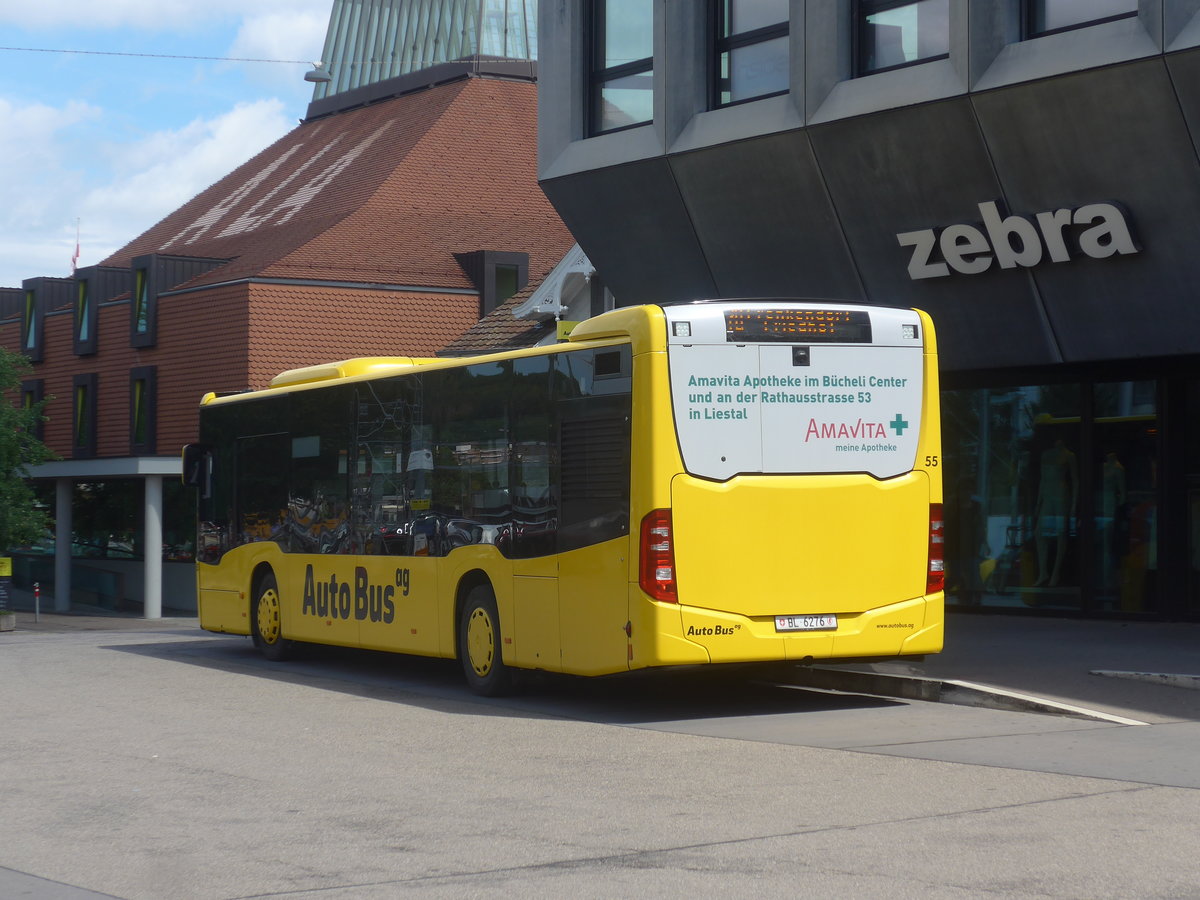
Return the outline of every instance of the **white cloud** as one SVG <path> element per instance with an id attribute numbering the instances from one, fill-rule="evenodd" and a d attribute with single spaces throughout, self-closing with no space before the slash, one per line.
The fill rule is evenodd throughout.
<path id="1" fill-rule="evenodd" d="M 312 88 L 302 80 L 304 65 L 217 63 L 172 70 L 175 82 L 144 73 L 168 71 L 162 64 L 81 67 L 82 56 L 34 54 L 18 62 L 25 77 L 0 90 L 0 272 L 0 286 L 12 286 L 31 276 L 68 274 L 77 218 L 81 223 L 81 266 L 98 262 L 285 133 L 303 111 Z M 333 0 L 38 0 L 32 3 L 0 0 L 0 28 L 25 46 L 87 50 L 129 46 L 184 55 L 265 59 L 318 60 Z M 129 34 L 145 35 L 145 40 L 129 43 Z"/>
<path id="2" fill-rule="evenodd" d="M 81 102 L 71 102 L 60 109 L 39 103 L 19 104 L 0 97 L 0 159 L 4 159 L 4 176 L 0 180 L 0 286 L 19 286 L 21 279 L 41 274 L 63 275 L 67 273 L 73 243 L 68 245 L 67 233 L 73 231 L 73 222 L 66 214 L 72 199 L 84 186 L 82 173 L 63 168 L 65 134 L 72 129 L 100 119 L 102 110 Z"/>
<path id="3" fill-rule="evenodd" d="M 111 215 L 125 221 L 134 216 L 141 218 L 145 228 L 175 209 L 287 132 L 291 123 L 285 115 L 283 103 L 275 98 L 239 104 L 232 110 L 214 119 L 194 121 L 182 129 L 155 133 L 132 147 L 121 147 L 118 167 L 113 171 L 117 178 L 113 183 L 92 189 L 86 195 L 85 206 L 95 213 Z M 137 235 L 132 233 L 124 236 L 126 241 Z"/>
<path id="4" fill-rule="evenodd" d="M 61 189 L 61 179 L 52 173 L 52 168 L 61 161 L 63 155 L 59 143 L 59 135 L 85 122 L 100 119 L 102 112 L 99 108 L 80 101 L 72 101 L 59 108 L 40 103 L 19 104 L 0 97 L 0 157 L 4 162 L 4 176 L 0 181 L 0 208 L 10 211 L 16 209 L 23 216 L 33 215 L 35 207 L 26 206 L 31 183 L 45 189 Z"/>
<path id="5" fill-rule="evenodd" d="M 277 59 L 282 58 L 307 58 L 310 54 L 313 61 L 319 59 L 328 23 L 328 10 L 323 13 L 311 12 L 305 13 L 290 10 L 249 16 L 243 20 L 230 51 L 230 56 L 239 57 Z"/>
<path id="6" fill-rule="evenodd" d="M 263 59 L 307 59 L 313 62 L 320 61 L 329 15 L 327 8 L 323 13 L 293 11 L 263 13 L 245 17 L 227 54 L 234 58 Z M 281 66 L 246 65 L 247 76 L 260 83 L 291 87 L 302 86 L 303 69 Z"/>
<path id="7" fill-rule="evenodd" d="M 0 151 L 20 142 L 12 139 L 7 124 L 20 123 L 37 130 L 36 151 L 26 153 L 11 178 L 4 178 L 0 200 L 0 286 L 17 286 L 24 277 L 67 274 L 75 237 L 75 219 L 79 217 L 81 234 L 81 265 L 94 265 L 286 133 L 294 124 L 277 98 L 243 103 L 212 119 L 197 119 L 181 129 L 159 131 L 131 144 L 98 143 L 95 155 L 109 164 L 102 178 L 89 177 L 90 187 L 85 187 L 83 175 L 62 163 L 62 130 L 72 121 L 97 116 L 99 111 L 75 103 L 60 111 L 44 107 L 16 108 L 0 98 Z"/>

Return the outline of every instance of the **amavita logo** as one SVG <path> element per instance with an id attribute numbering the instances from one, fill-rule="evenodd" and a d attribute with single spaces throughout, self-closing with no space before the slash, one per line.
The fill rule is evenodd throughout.
<path id="1" fill-rule="evenodd" d="M 1046 260 L 1060 264 L 1080 255 L 1095 259 L 1138 253 L 1140 249 L 1133 237 L 1126 212 L 1119 203 L 1102 202 L 1038 213 L 1032 216 L 1005 215 L 997 202 L 991 201 L 978 204 L 983 228 L 970 224 L 957 224 L 942 228 L 896 233 L 900 246 L 914 249 L 907 269 L 911 279 L 916 280 L 949 276 L 952 271 L 966 275 L 982 274 L 995 263 L 1002 269 L 1035 266 Z"/>

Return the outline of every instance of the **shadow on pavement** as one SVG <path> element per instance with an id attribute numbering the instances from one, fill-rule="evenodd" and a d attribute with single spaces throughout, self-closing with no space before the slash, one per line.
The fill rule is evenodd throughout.
<path id="1" fill-rule="evenodd" d="M 215 636 L 199 640 L 109 645 L 106 649 L 342 693 L 458 714 L 568 718 L 602 724 L 634 725 L 674 721 L 905 706 L 910 703 L 860 694 L 835 693 L 775 684 L 769 677 L 777 672 L 759 667 L 735 667 L 659 670 L 588 679 L 547 673 L 522 673 L 519 690 L 511 696 L 491 699 L 475 696 L 465 685 L 458 661 L 304 644 L 294 660 L 275 664 L 260 657 L 248 638 Z"/>

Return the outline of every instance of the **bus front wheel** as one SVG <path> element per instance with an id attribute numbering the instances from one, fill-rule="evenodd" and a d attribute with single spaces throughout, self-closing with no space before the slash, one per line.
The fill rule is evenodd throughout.
<path id="1" fill-rule="evenodd" d="M 481 584 L 472 588 L 467 594 L 461 609 L 458 633 L 459 656 L 468 684 L 473 691 L 484 696 L 499 696 L 511 690 L 513 682 L 512 671 L 503 661 L 498 613 L 494 594 L 489 585 Z"/>
<path id="2" fill-rule="evenodd" d="M 281 601 L 274 573 L 268 573 L 258 582 L 252 613 L 252 635 L 254 644 L 269 661 L 281 661 L 289 657 L 293 642 L 282 638 L 281 617 Z"/>

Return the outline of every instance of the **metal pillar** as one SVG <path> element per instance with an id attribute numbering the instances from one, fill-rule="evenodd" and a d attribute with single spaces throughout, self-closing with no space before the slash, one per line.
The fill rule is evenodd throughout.
<path id="1" fill-rule="evenodd" d="M 162 617 L 163 488 L 162 475 L 148 475 L 145 480 L 144 586 L 144 618 L 149 619 L 158 619 Z"/>
<path id="2" fill-rule="evenodd" d="M 69 612 L 71 604 L 72 532 L 72 508 L 74 481 L 70 478 L 57 478 L 56 484 L 55 563 L 54 606 L 55 612 Z"/>

